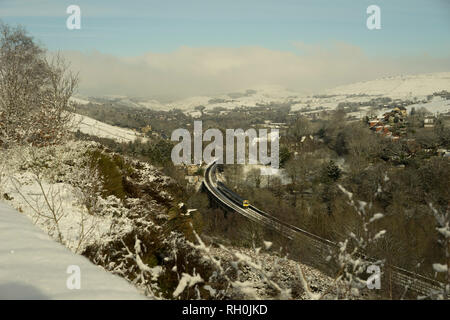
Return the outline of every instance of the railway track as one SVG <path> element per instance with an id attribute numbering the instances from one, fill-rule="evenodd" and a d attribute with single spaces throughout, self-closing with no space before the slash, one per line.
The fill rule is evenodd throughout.
<path id="1" fill-rule="evenodd" d="M 258 224 L 276 231 L 289 239 L 301 238 L 309 246 L 313 249 L 321 253 L 329 252 L 338 248 L 338 244 L 334 242 L 311 233 L 295 226 L 286 223 L 280 220 L 266 212 L 251 205 L 246 208 L 236 204 L 236 200 L 231 198 L 230 193 L 221 191 L 218 187 L 216 175 L 217 164 L 213 162 L 206 167 L 203 184 L 207 192 L 219 205 L 228 210 L 235 211 L 250 220 Z M 444 283 L 438 281 L 407 270 L 396 266 L 387 265 L 390 281 L 397 285 L 412 291 L 421 296 L 429 296 L 445 287 Z M 364 256 L 365 259 L 376 261 L 373 259 Z M 447 295 L 448 300 L 450 295 Z"/>

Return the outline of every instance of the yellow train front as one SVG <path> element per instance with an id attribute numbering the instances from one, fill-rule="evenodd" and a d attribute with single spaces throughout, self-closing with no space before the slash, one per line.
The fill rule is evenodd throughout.
<path id="1" fill-rule="evenodd" d="M 246 200 L 240 197 L 239 195 L 232 191 L 221 182 L 218 182 L 218 189 L 229 199 L 236 204 L 243 208 L 247 208 L 251 205 L 250 204 L 249 200 Z"/>

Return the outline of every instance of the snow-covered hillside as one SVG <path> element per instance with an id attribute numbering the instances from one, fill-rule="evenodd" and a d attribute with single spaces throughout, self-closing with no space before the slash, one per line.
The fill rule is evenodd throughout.
<path id="1" fill-rule="evenodd" d="M 194 96 L 176 100 L 169 102 L 161 102 L 154 98 L 147 99 L 116 96 L 114 97 L 105 97 L 75 98 L 73 102 L 85 105 L 90 102 L 96 104 L 104 102 L 131 107 L 138 107 L 167 111 L 176 108 L 187 112 L 193 110 L 199 106 L 205 106 L 206 109 L 212 109 L 218 107 L 227 109 L 231 109 L 240 106 L 246 106 L 251 107 L 259 104 L 282 103 L 298 99 L 300 97 L 304 97 L 306 95 L 291 91 L 279 86 L 272 85 L 270 86 L 262 86 L 249 89 L 245 89 L 238 92 L 233 92 L 208 96 Z"/>
<path id="2" fill-rule="evenodd" d="M 75 114 L 74 116 L 75 130 L 79 130 L 83 133 L 103 138 L 107 138 L 115 140 L 119 142 L 130 142 L 134 141 L 139 138 L 146 142 L 147 139 L 143 137 L 139 133 L 132 130 L 118 127 L 107 124 L 96 120 L 86 116 Z"/>
<path id="3" fill-rule="evenodd" d="M 87 259 L 82 256 L 74 254 L 60 244 L 54 241 L 34 225 L 29 218 L 1 202 L 0 205 L 0 299 L 144 299 L 144 296 L 138 293 L 137 289 L 124 279 L 114 275 L 93 264 Z M 71 282 L 73 274 L 78 267 L 80 272 L 80 288 L 76 289 L 76 282 Z"/>
<path id="4" fill-rule="evenodd" d="M 407 109 L 409 113 L 413 107 L 417 110 L 423 107 L 424 108 L 430 112 L 434 113 L 432 114 L 446 113 L 450 112 L 450 100 L 446 100 L 440 97 L 434 97 L 432 100 L 426 103 L 419 103 L 410 105 L 405 108 Z"/>
<path id="5" fill-rule="evenodd" d="M 280 86 L 262 86 L 238 92 L 212 96 L 197 96 L 175 101 L 169 104 L 170 106 L 184 110 L 191 110 L 200 105 L 205 106 L 206 109 L 212 109 L 218 107 L 227 109 L 231 109 L 242 106 L 251 107 L 273 103 L 283 103 L 299 99 L 301 97 L 305 97 L 305 95 L 288 90 Z"/>
<path id="6" fill-rule="evenodd" d="M 306 107 L 314 109 L 320 107 L 325 110 L 333 109 L 341 102 L 364 102 L 376 97 L 389 97 L 393 99 L 415 99 L 422 100 L 428 95 L 444 90 L 450 91 L 450 72 L 435 73 L 396 76 L 345 85 L 330 89 L 316 92 L 316 94 L 308 94 L 292 91 L 282 87 L 274 85 L 257 87 L 234 92 L 208 96 L 194 96 L 167 102 L 161 102 L 154 98 L 146 99 L 141 98 L 119 97 L 77 99 L 78 103 L 85 104 L 88 100 L 95 104 L 104 101 L 130 107 L 141 107 L 156 110 L 169 110 L 176 108 L 194 116 L 198 113 L 195 108 L 202 105 L 207 111 L 216 108 L 231 109 L 242 106 L 253 107 L 258 105 L 283 104 L 291 104 L 291 110 L 296 111 Z"/>
<path id="7" fill-rule="evenodd" d="M 435 73 L 412 75 L 407 75 L 397 76 L 362 82 L 359 82 L 334 88 L 326 91 L 327 94 L 343 95 L 360 94 L 384 96 L 394 98 L 411 98 L 415 97 L 422 98 L 437 91 L 446 90 L 450 90 L 450 72 L 443 72 L 441 73 Z"/>

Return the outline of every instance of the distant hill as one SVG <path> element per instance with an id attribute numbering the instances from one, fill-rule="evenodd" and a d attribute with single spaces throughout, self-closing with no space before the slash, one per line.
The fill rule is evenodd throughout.
<path id="1" fill-rule="evenodd" d="M 412 75 L 406 75 L 391 77 L 368 81 L 355 83 L 347 85 L 340 86 L 326 91 L 327 94 L 342 95 L 352 95 L 356 94 L 377 95 L 385 96 L 393 98 L 422 98 L 435 92 L 445 90 L 450 91 L 450 72 L 444 72 L 440 73 L 435 73 Z"/>
<path id="2" fill-rule="evenodd" d="M 450 91 L 450 72 L 433 73 L 412 75 L 402 75 L 344 85 L 312 94 L 308 94 L 292 91 L 281 86 L 269 85 L 249 89 L 245 88 L 239 91 L 210 96 L 197 96 L 166 102 L 161 102 L 154 98 L 139 98 L 122 96 L 75 98 L 74 102 L 85 105 L 90 102 L 94 104 L 102 103 L 166 111 L 176 108 L 188 113 L 193 111 L 200 106 L 204 106 L 206 110 L 217 108 L 231 109 L 242 106 L 251 107 L 265 105 L 292 105 L 294 110 L 309 106 L 322 106 L 333 109 L 339 102 L 348 101 L 363 101 L 378 96 L 389 97 L 393 99 L 422 99 L 429 95 L 442 90 Z"/>

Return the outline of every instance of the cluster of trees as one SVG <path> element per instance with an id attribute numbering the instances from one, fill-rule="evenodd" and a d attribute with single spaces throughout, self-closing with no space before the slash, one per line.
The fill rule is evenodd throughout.
<path id="1" fill-rule="evenodd" d="M 431 145 L 448 148 L 448 128 L 442 124 L 432 129 L 417 130 L 399 141 L 393 141 L 371 132 L 363 122 L 346 122 L 342 111 L 338 111 L 329 120 L 311 121 L 300 117 L 288 132 L 288 137 L 281 142 L 289 146 L 291 155 L 284 165 L 284 177 L 266 177 L 260 175 L 259 169 L 247 170 L 236 165 L 225 169 L 227 185 L 259 207 L 284 221 L 331 240 L 342 241 L 350 231 L 361 230 L 361 222 L 356 211 L 349 208 L 347 195 L 341 191 L 340 185 L 353 194 L 353 199 L 366 203 L 372 214 L 379 212 L 385 217 L 376 223 L 377 228 L 386 230 L 386 237 L 373 249 L 373 253 L 395 265 L 433 276 L 432 263 L 442 258 L 443 246 L 438 244 L 437 227 L 430 204 L 440 212 L 447 212 L 450 198 L 450 162 L 446 158 L 435 156 L 433 152 L 418 151 Z M 214 234 L 217 225 L 220 235 L 236 237 L 236 217 L 219 219 L 215 208 L 204 216 L 206 226 L 212 226 L 208 230 Z M 310 135 L 314 138 L 300 142 L 302 137 Z"/>
<path id="2" fill-rule="evenodd" d="M 125 143 L 126 142 L 118 142 L 112 139 L 93 136 L 78 131 L 74 134 L 76 138 L 82 140 L 95 141 L 100 143 L 115 152 L 148 162 L 158 167 L 169 166 L 172 164 L 171 157 L 171 152 L 174 145 L 171 141 L 159 138 L 149 139 L 144 142 L 139 138 L 134 141 Z"/>
<path id="3" fill-rule="evenodd" d="M 0 24 L 0 145 L 7 146 L 18 143 L 23 144 L 43 145 L 55 143 L 63 139 L 71 123 L 72 115 L 72 109 L 69 99 L 76 89 L 78 82 L 78 76 L 70 71 L 67 64 L 59 54 L 48 59 L 46 50 L 35 43 L 32 37 L 28 35 L 22 27 L 11 27 L 5 24 Z"/>
<path id="4" fill-rule="evenodd" d="M 340 108 L 349 110 L 348 112 L 354 111 L 358 111 L 360 106 L 367 106 L 383 108 L 383 104 L 387 104 L 392 102 L 392 99 L 388 97 L 384 97 L 380 98 L 374 98 L 367 101 L 361 102 L 350 102 L 348 101 L 344 102 L 340 102 L 337 107 Z"/>

